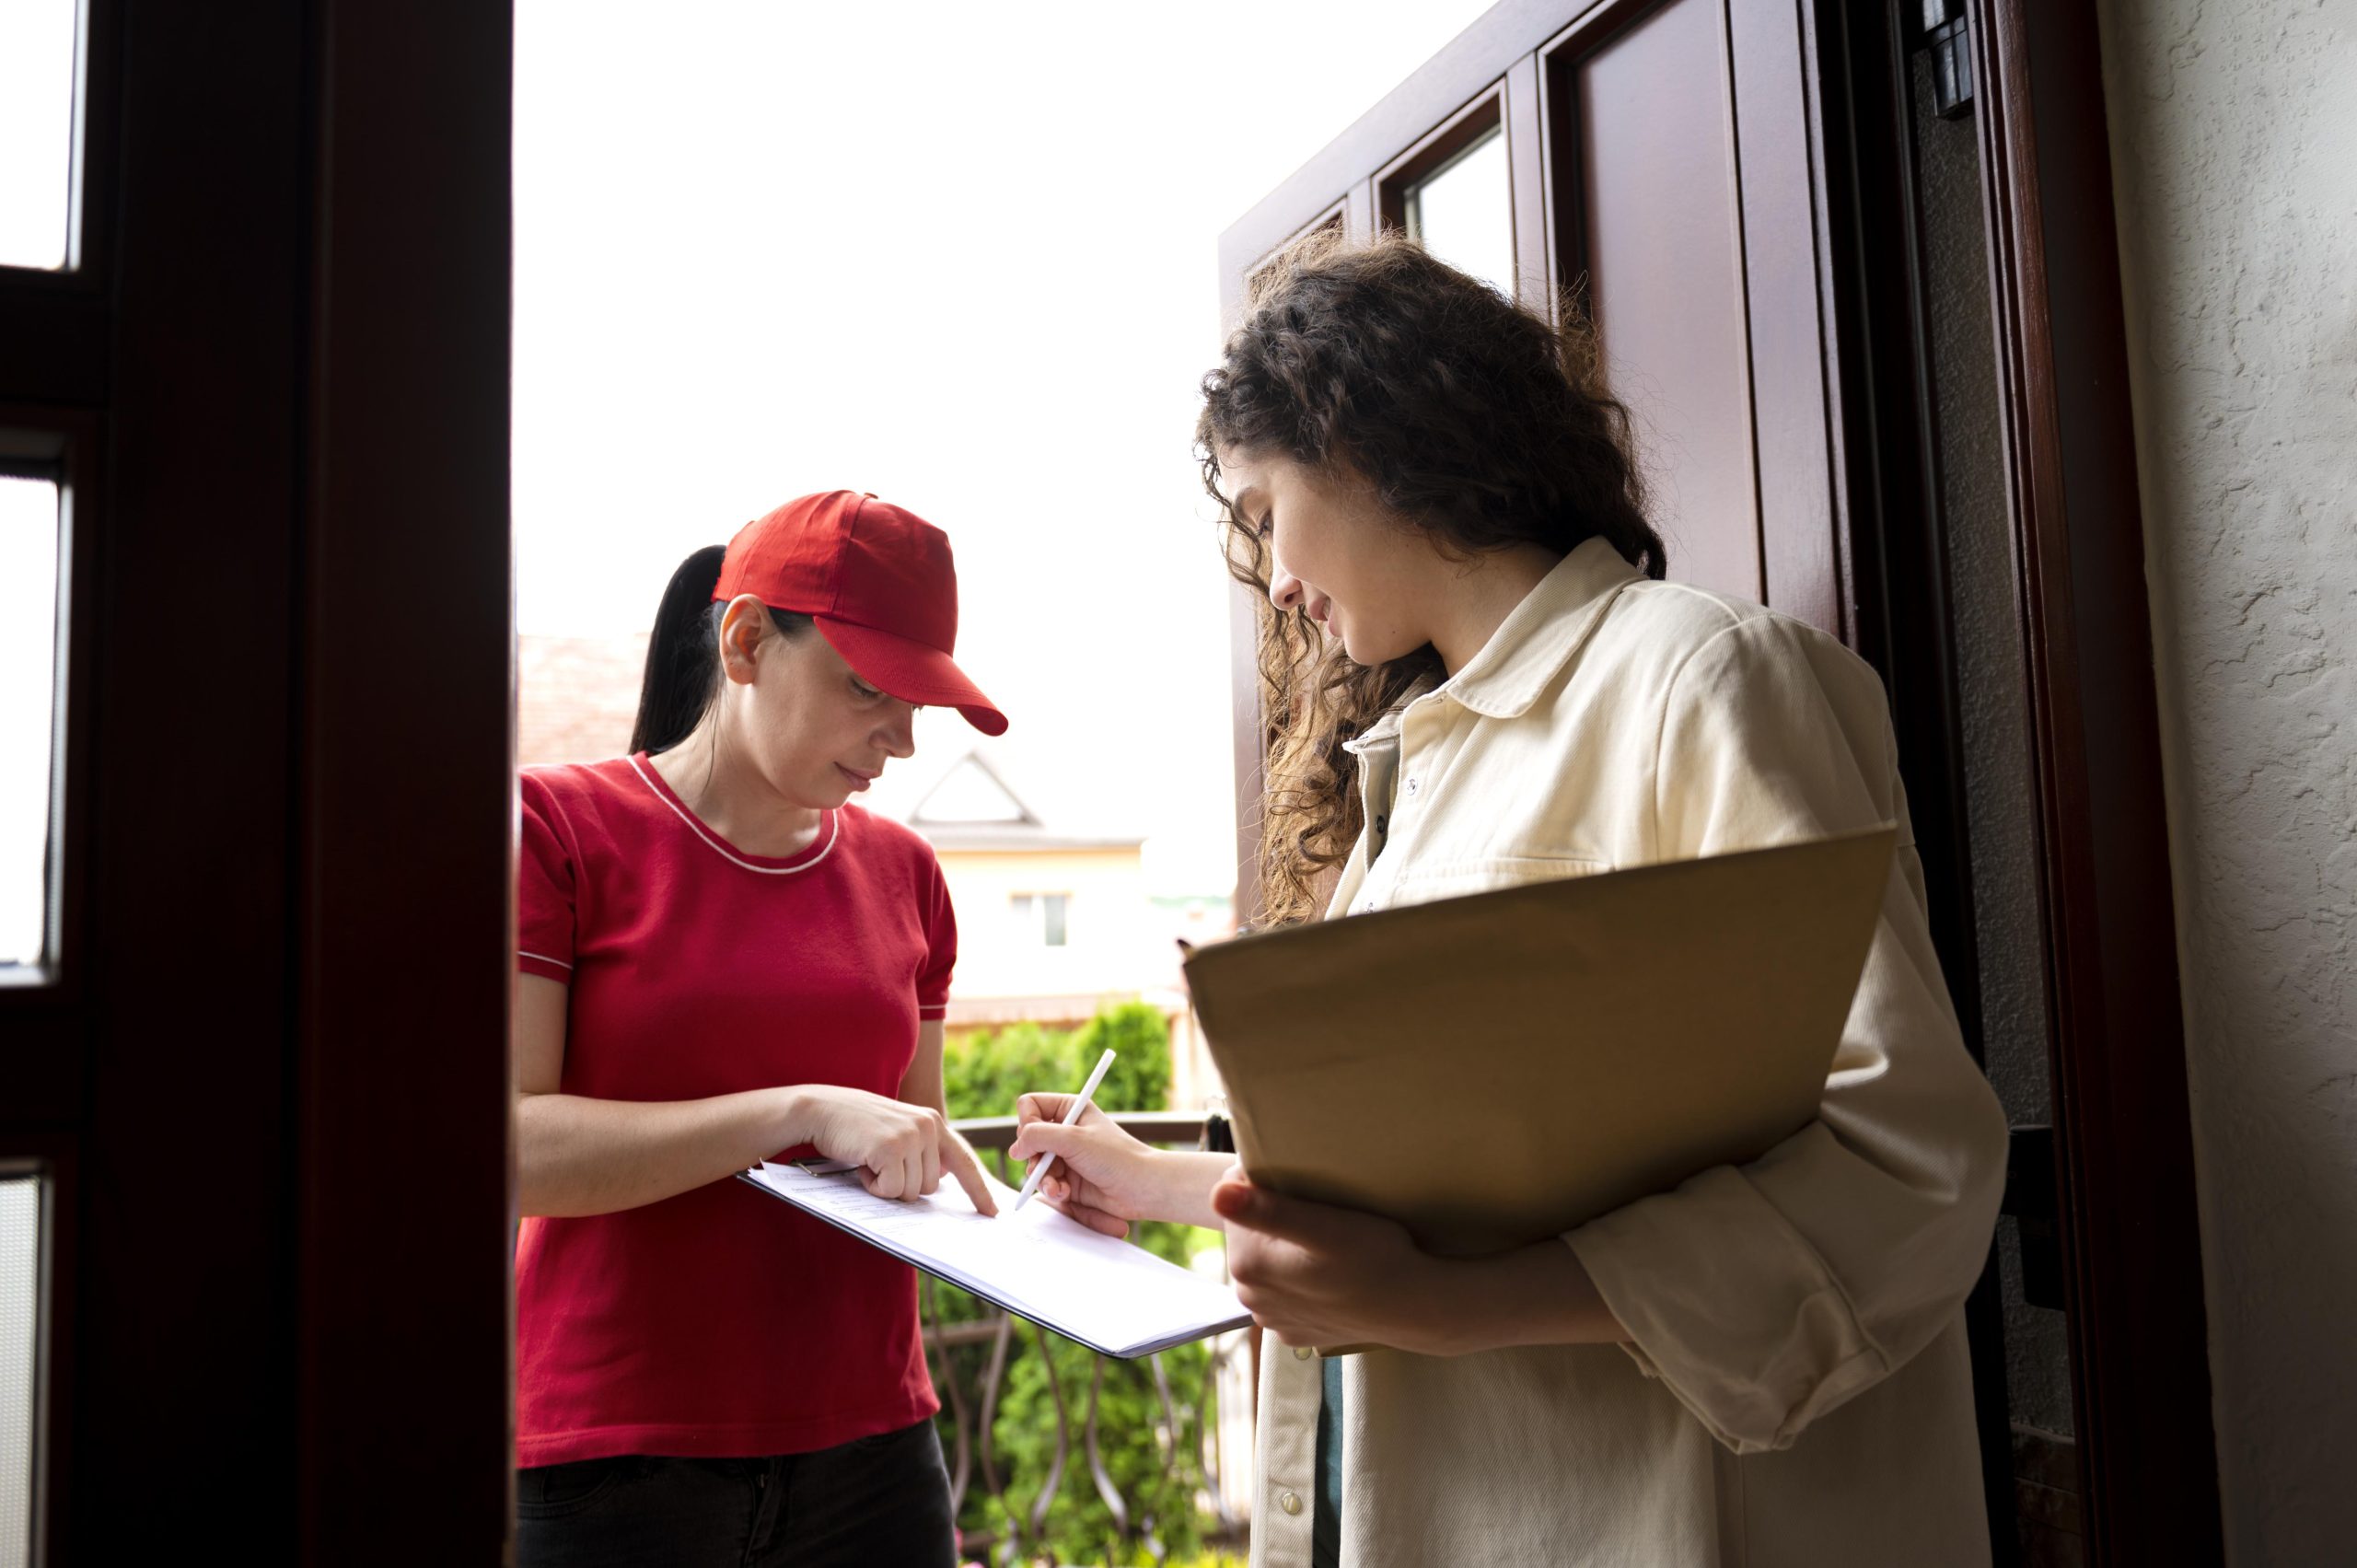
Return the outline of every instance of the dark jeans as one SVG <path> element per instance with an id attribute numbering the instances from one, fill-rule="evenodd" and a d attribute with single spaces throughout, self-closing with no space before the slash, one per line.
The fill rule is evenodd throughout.
<path id="1" fill-rule="evenodd" d="M 928 1422 L 813 1453 L 762 1458 L 716 1459 L 630 1457 L 530 1468 L 518 1470 L 518 1568 L 954 1568 L 956 1558 L 946 1472 L 932 1423 Z"/>

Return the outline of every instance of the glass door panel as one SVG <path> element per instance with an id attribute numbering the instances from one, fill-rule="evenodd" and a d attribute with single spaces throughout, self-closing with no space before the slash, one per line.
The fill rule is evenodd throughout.
<path id="1" fill-rule="evenodd" d="M 34 1482 L 38 1470 L 35 1439 L 41 1296 L 41 1235 L 42 1183 L 38 1175 L 20 1171 L 0 1174 L 0 1568 L 23 1568 L 29 1557 L 34 1511 Z"/>
<path id="2" fill-rule="evenodd" d="M 0 6 L 0 266 L 56 270 L 71 264 L 75 89 L 80 17 L 77 0 L 8 0 Z"/>
<path id="3" fill-rule="evenodd" d="M 1515 263 L 1506 140 L 1502 126 L 1493 126 L 1424 178 L 1406 188 L 1403 203 L 1404 226 L 1431 254 L 1512 296 L 1515 291 Z"/>
<path id="4" fill-rule="evenodd" d="M 37 975 L 50 950 L 52 742 L 57 726 L 57 607 L 60 602 L 60 488 L 50 481 L 0 476 L 0 733 L 16 738 L 17 749 L 0 776 L 0 979 Z"/>

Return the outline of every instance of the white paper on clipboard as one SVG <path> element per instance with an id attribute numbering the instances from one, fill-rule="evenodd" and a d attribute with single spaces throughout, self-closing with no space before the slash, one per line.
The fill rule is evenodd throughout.
<path id="1" fill-rule="evenodd" d="M 995 1218 L 980 1214 L 958 1183 L 947 1179 L 930 1196 L 905 1201 L 876 1197 L 847 1174 L 821 1175 L 795 1165 L 766 1164 L 739 1179 L 906 1262 L 1103 1353 L 1132 1359 L 1245 1324 L 1250 1319 L 1230 1289 L 1122 1240 L 1091 1230 L 1041 1202 L 1014 1211 L 1015 1191 L 983 1173 L 1000 1208 Z"/>

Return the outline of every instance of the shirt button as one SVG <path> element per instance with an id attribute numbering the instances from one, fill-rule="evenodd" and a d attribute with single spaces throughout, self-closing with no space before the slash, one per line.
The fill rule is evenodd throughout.
<path id="1" fill-rule="evenodd" d="M 1290 1516 L 1296 1516 L 1301 1512 L 1302 1504 L 1301 1500 L 1295 1493 L 1289 1491 L 1280 1493 L 1279 1504 L 1283 1512 Z"/>
<path id="2" fill-rule="evenodd" d="M 1419 780 L 1411 775 L 1405 782 L 1407 792 L 1411 797 L 1416 796 L 1419 790 Z"/>
<path id="3" fill-rule="evenodd" d="M 1294 1357 L 1298 1361 L 1306 1361 L 1310 1360 L 1314 1353 L 1310 1347 L 1295 1347 L 1293 1352 Z"/>

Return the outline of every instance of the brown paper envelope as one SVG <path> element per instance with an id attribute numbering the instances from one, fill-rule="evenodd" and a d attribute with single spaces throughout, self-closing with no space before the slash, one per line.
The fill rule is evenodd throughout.
<path id="1" fill-rule="evenodd" d="M 1251 1179 L 1278 1191 L 1391 1215 L 1434 1253 L 1479 1256 L 1553 1236 L 1717 1164 L 1752 1160 L 1812 1121 L 1864 967 L 1888 875 L 1897 830 L 1888 826 L 1829 840 L 1548 882 L 1298 926 L 1199 948 L 1184 967 L 1225 1091 L 1238 1152 Z"/>

